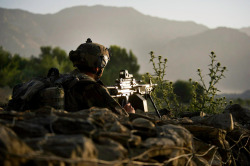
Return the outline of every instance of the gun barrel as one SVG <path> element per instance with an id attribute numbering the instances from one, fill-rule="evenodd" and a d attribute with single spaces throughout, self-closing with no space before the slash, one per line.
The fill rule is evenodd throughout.
<path id="1" fill-rule="evenodd" d="M 114 97 L 129 96 L 136 92 L 135 90 L 128 88 L 120 89 L 119 87 L 115 86 L 110 86 L 106 88 L 108 89 L 111 96 Z"/>

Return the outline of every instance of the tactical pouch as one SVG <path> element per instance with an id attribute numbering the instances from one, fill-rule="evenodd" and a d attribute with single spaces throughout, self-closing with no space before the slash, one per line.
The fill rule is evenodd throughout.
<path id="1" fill-rule="evenodd" d="M 45 89 L 40 92 L 41 100 L 41 104 L 45 106 L 50 106 L 55 108 L 56 109 L 64 109 L 64 89 L 59 87 L 50 87 Z"/>

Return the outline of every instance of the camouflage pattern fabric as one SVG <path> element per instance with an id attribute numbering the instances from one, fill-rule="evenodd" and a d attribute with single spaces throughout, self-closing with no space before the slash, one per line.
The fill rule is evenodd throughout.
<path id="1" fill-rule="evenodd" d="M 70 112 L 79 111 L 79 110 L 88 109 L 92 107 L 108 108 L 109 109 L 115 113 L 119 115 L 123 115 L 128 116 L 128 113 L 120 106 L 118 102 L 111 97 L 108 91 L 103 84 L 99 81 L 98 82 L 94 80 L 94 79 L 83 73 L 80 73 L 77 69 L 70 73 L 80 79 L 71 87 L 66 90 L 65 93 L 65 109 Z"/>
<path id="2" fill-rule="evenodd" d="M 97 43 L 93 43 L 92 42 L 88 43 L 84 43 L 79 46 L 75 51 L 70 51 L 69 56 L 69 57 L 72 62 L 74 66 L 83 65 L 81 66 L 96 67 L 100 67 L 102 68 L 106 66 L 110 58 L 109 51 L 106 47 Z"/>

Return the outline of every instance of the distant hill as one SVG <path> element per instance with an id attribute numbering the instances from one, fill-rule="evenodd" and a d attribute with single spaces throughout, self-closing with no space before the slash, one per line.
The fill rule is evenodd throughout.
<path id="1" fill-rule="evenodd" d="M 2 45 L 8 50 L 15 53 L 19 53 L 25 56 L 36 55 L 39 51 L 39 46 L 44 45 L 50 45 L 59 46 L 68 51 L 75 48 L 89 37 L 90 37 L 95 41 L 109 46 L 114 44 L 131 49 L 140 55 L 142 49 L 147 53 L 152 49 L 156 48 L 159 43 L 165 42 L 178 37 L 193 35 L 207 30 L 207 27 L 190 22 L 178 22 L 144 15 L 131 8 L 126 8 L 95 6 L 92 7 L 82 6 L 65 9 L 55 14 L 49 14 L 45 15 L 35 14 L 20 10 L 13 10 L 0 8 L 0 23 L 1 27 L 0 34 L 1 40 L 0 45 Z"/>
<path id="2" fill-rule="evenodd" d="M 210 29 L 203 25 L 197 24 L 193 22 L 185 22 L 169 20 L 150 16 L 142 14 L 132 8 L 125 7 L 87 6 L 80 6 L 65 9 L 57 13 L 44 15 L 31 13 L 23 10 L 6 9 L 0 8 L 0 44 L 7 50 L 13 53 L 17 53 L 27 57 L 40 54 L 39 47 L 49 45 L 54 46 L 58 46 L 67 51 L 74 49 L 81 43 L 85 42 L 89 36 L 94 41 L 108 46 L 113 45 L 117 45 L 133 51 L 138 58 L 138 61 L 141 67 L 140 72 L 144 73 L 152 70 L 151 64 L 149 64 L 149 52 L 154 51 L 156 55 L 161 55 L 168 58 L 167 79 L 173 80 L 182 79 L 195 78 L 197 68 L 207 68 L 209 61 L 208 54 L 214 50 L 222 64 L 228 67 L 225 81 L 220 84 L 222 90 L 231 91 L 242 91 L 249 89 L 250 81 L 248 71 L 250 71 L 248 66 L 250 57 L 250 37 L 247 35 L 249 28 L 244 28 L 239 30 L 226 28 Z"/>
<path id="3" fill-rule="evenodd" d="M 228 70 L 225 74 L 226 78 L 218 85 L 223 90 L 229 91 L 232 90 L 240 92 L 250 88 L 250 71 L 250 37 L 236 29 L 222 28 L 217 28 L 195 35 L 187 37 L 179 38 L 165 43 L 158 52 L 167 56 L 169 60 L 168 69 L 168 77 L 173 80 L 181 78 L 196 78 L 196 72 L 198 68 L 204 69 L 204 76 L 206 76 L 208 65 L 210 61 L 209 55 L 211 51 L 215 52 L 219 61 L 220 61 L 222 65 L 227 67 Z"/>
<path id="4" fill-rule="evenodd" d="M 241 28 L 240 30 L 245 33 L 249 36 L 250 36 L 250 27 L 245 27 L 247 28 Z"/>
<path id="5" fill-rule="evenodd" d="M 32 54 L 37 54 L 39 51 L 39 47 L 48 43 L 48 36 L 37 22 L 37 18 L 40 15 L 36 15 L 25 11 L 19 10 L 12 10 L 4 9 L 0 8 L 0 36 L 1 40 L 0 41 L 0 45 L 4 47 L 7 50 L 13 53 L 17 53 L 22 55 L 25 56 L 29 56 Z"/>
<path id="6" fill-rule="evenodd" d="M 246 90 L 248 91 L 244 91 L 243 93 L 239 93 L 227 94 L 223 94 L 220 96 L 224 96 L 228 99 L 239 99 L 237 98 L 249 100 L 250 98 L 250 90 Z"/>

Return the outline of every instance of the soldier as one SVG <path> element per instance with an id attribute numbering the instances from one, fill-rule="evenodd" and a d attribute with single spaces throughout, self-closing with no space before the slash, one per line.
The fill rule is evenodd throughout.
<path id="1" fill-rule="evenodd" d="M 123 109 L 118 102 L 111 97 L 108 91 L 100 80 L 103 73 L 105 67 L 110 59 L 110 54 L 108 49 L 102 45 L 96 43 L 92 43 L 91 39 L 87 39 L 86 43 L 81 44 L 75 51 L 70 51 L 69 57 L 73 64 L 77 68 L 71 74 L 75 76 L 80 79 L 74 85 L 67 90 L 65 98 L 65 109 L 68 111 L 76 111 L 90 108 L 95 106 L 96 107 L 107 108 L 111 110 L 115 113 L 121 115 L 128 115 L 128 113 L 135 113 L 135 111 L 129 102 Z"/>

